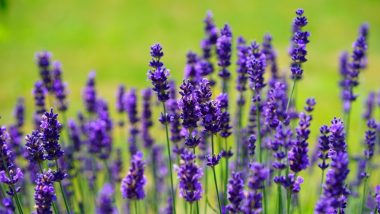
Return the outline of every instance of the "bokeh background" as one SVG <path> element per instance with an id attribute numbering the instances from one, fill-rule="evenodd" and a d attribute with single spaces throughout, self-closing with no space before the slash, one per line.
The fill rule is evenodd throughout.
<path id="1" fill-rule="evenodd" d="M 99 94 L 113 104 L 116 88 L 119 83 L 125 83 L 128 88 L 133 87 L 141 88 L 149 86 L 146 76 L 149 58 L 149 46 L 157 41 L 163 45 L 165 54 L 164 61 L 175 80 L 181 81 L 186 60 L 185 55 L 188 50 L 199 52 L 200 41 L 203 37 L 203 19 L 207 11 L 211 10 L 219 27 L 228 22 L 233 30 L 234 38 L 241 35 L 250 40 L 261 42 L 264 34 L 269 32 L 274 37 L 273 44 L 278 53 L 280 69 L 284 72 L 288 72 L 289 58 L 287 54 L 291 25 L 295 10 L 300 7 L 304 8 L 309 21 L 307 29 L 311 32 L 308 61 L 304 67 L 304 78 L 298 85 L 298 97 L 301 101 L 310 96 L 315 97 L 318 103 L 315 112 L 312 135 L 315 136 L 320 125 L 328 123 L 335 116 L 341 116 L 341 106 L 337 84 L 339 80 L 338 67 L 338 58 L 341 51 L 346 50 L 351 51 L 351 46 L 357 35 L 357 29 L 361 23 L 368 22 L 370 26 L 368 67 L 361 75 L 360 80 L 361 84 L 357 91 L 360 95 L 358 101 L 354 104 L 351 129 L 350 150 L 360 153 L 360 141 L 363 137 L 365 126 L 360 117 L 365 96 L 371 90 L 378 90 L 380 81 L 380 0 L 320 0 L 316 1 L 286 0 L 267 0 L 263 1 L 253 0 L 190 0 L 186 1 L 154 0 L 96 0 L 72 0 L 58 1 L 36 0 L 8 0 L 6 7 L 0 11 L 0 113 L 1 117 L 0 124 L 6 124 L 12 121 L 12 110 L 18 96 L 24 96 L 28 107 L 27 112 L 30 122 L 33 109 L 31 91 L 34 83 L 39 77 L 34 56 L 37 51 L 46 50 L 53 52 L 53 58 L 62 61 L 65 81 L 69 84 L 70 93 L 69 97 L 70 105 L 69 116 L 74 116 L 77 110 L 82 107 L 81 91 L 90 70 L 96 70 Z M 317 187 L 319 177 L 314 179 L 310 176 L 305 183 L 305 190 L 301 192 L 305 210 L 311 210 L 317 197 L 307 195 L 309 186 L 314 191 Z"/>

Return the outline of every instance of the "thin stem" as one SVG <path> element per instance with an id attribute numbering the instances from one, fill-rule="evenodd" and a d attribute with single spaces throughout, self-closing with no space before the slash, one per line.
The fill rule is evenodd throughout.
<path id="1" fill-rule="evenodd" d="M 14 184 L 9 184 L 9 187 L 12 193 L 13 192 L 16 194 L 14 195 L 17 207 L 18 210 L 20 214 L 24 214 L 23 213 L 22 207 L 20 201 L 18 197 L 17 191 L 14 186 Z M 10 177 L 9 171 L 6 164 L 5 159 L 2 160 L 4 161 L 2 161 L 4 169 L 7 169 L 5 170 L 8 178 L 9 177 Z"/>
<path id="2" fill-rule="evenodd" d="M 67 198 L 61 181 L 58 182 L 60 187 L 61 192 L 65 205 L 66 211 L 67 213 L 71 213 L 70 210 L 67 200 Z M 57 160 L 56 158 L 55 162 L 57 170 L 57 171 L 61 170 L 59 168 L 59 165 Z"/>
<path id="3" fill-rule="evenodd" d="M 235 163 L 235 169 L 237 169 L 238 165 L 240 145 L 241 145 L 241 137 L 242 119 L 243 109 L 244 105 L 238 105 L 237 110 L 237 125 L 236 140 L 237 144 L 236 145 L 236 151 L 235 156 L 236 154 Z M 238 99 L 243 99 L 244 97 L 242 90 L 240 93 L 240 98 Z"/>
<path id="4" fill-rule="evenodd" d="M 196 211 L 197 209 L 196 214 L 199 214 L 200 213 L 199 208 L 199 203 L 200 202 L 196 201 Z"/>
<path id="5" fill-rule="evenodd" d="M 261 143 L 262 145 L 261 132 L 260 119 L 259 104 L 257 100 L 256 102 L 256 114 L 257 130 L 257 135 L 258 147 L 257 145 L 259 156 L 259 162 L 262 163 L 262 152 Z"/>
<path id="6" fill-rule="evenodd" d="M 212 166 L 213 175 L 214 179 L 215 188 L 216 188 L 217 197 L 219 208 L 219 210 L 220 214 L 222 213 L 221 205 L 219 196 L 219 192 L 217 182 L 216 174 L 215 170 L 215 166 Z M 212 155 L 214 155 L 214 136 L 215 135 L 211 134 L 211 139 L 212 151 Z"/>
<path id="7" fill-rule="evenodd" d="M 287 189 L 287 214 L 290 214 L 290 210 L 291 198 L 291 193 L 290 189 Z"/>
<path id="8" fill-rule="evenodd" d="M 170 175 L 171 189 L 171 193 L 173 206 L 173 210 L 174 214 L 176 214 L 175 198 L 174 187 L 173 177 L 172 168 L 171 152 L 169 136 L 168 125 L 168 123 L 165 123 L 166 136 L 167 148 L 168 154 Z M 166 117 L 166 107 L 164 102 L 162 102 L 164 114 Z"/>
<path id="9" fill-rule="evenodd" d="M 153 158 L 153 152 L 151 152 L 153 162 L 152 160 L 152 167 L 153 179 L 154 185 L 152 190 L 153 192 L 154 201 L 153 205 L 154 209 L 154 212 L 158 214 L 158 202 L 157 191 L 155 191 L 155 187 L 157 187 L 157 178 L 156 167 L 156 163 Z"/>
<path id="10" fill-rule="evenodd" d="M 134 200 L 134 206 L 135 214 L 138 214 L 137 201 L 138 200 Z"/>
<path id="11" fill-rule="evenodd" d="M 289 96 L 286 108 L 286 112 L 287 112 L 290 106 L 291 101 L 294 91 L 296 83 L 296 81 L 294 78 L 292 88 Z"/>
<path id="12" fill-rule="evenodd" d="M 278 214 L 282 213 L 283 209 L 282 204 L 282 189 L 280 184 L 277 185 L 278 197 Z"/>
<path id="13" fill-rule="evenodd" d="M 346 113 L 345 111 L 344 114 L 344 119 L 345 129 L 345 133 L 347 145 L 349 145 L 349 140 L 348 142 L 349 136 L 350 120 L 351 110 L 351 106 Z"/>
<path id="14" fill-rule="evenodd" d="M 193 203 L 190 203 L 190 214 L 193 214 L 192 209 L 193 205 L 192 207 Z"/>
<path id="15" fill-rule="evenodd" d="M 216 190 L 217 197 L 219 209 L 219 213 L 222 214 L 221 202 L 220 201 L 219 196 L 219 192 L 217 182 L 216 176 L 215 167 L 212 167 L 214 177 L 214 181 Z"/>
<path id="16" fill-rule="evenodd" d="M 322 168 L 321 181 L 321 186 L 320 184 L 321 188 L 321 192 L 322 190 L 324 179 L 325 170 L 323 169 Z"/>
<path id="17" fill-rule="evenodd" d="M 204 196 L 205 200 L 204 213 L 205 214 L 207 214 L 207 208 L 208 204 L 207 206 L 208 196 L 208 170 L 205 170 L 204 174 L 205 172 L 205 198 Z"/>
<path id="18" fill-rule="evenodd" d="M 364 213 L 365 208 L 366 196 L 367 187 L 368 177 L 365 177 L 364 179 L 363 188 L 361 208 L 361 213 Z"/>
<path id="19" fill-rule="evenodd" d="M 267 197 L 266 188 L 264 184 L 263 191 L 263 196 L 264 208 L 264 212 L 262 213 L 266 214 L 268 210 L 267 201 Z"/>
<path id="20" fill-rule="evenodd" d="M 228 183 L 229 167 L 229 157 L 225 157 L 226 162 L 225 163 L 225 175 L 224 180 L 225 178 L 224 183 L 224 201 L 226 205 L 227 203 L 227 187 Z M 225 138 L 225 148 L 227 151 L 227 138 Z"/>

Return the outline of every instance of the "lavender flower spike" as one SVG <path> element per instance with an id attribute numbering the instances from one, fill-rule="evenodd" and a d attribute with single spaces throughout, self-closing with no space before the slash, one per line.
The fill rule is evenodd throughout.
<path id="1" fill-rule="evenodd" d="M 222 89 L 223 93 L 227 93 L 227 82 L 230 78 L 230 72 L 228 71 L 228 67 L 229 67 L 231 63 L 232 41 L 232 35 L 230 27 L 226 24 L 222 30 L 221 28 L 221 36 L 217 39 L 216 48 L 217 46 L 217 51 L 216 51 L 218 59 L 218 64 L 221 68 L 221 69 L 218 74 L 222 79 L 223 81 Z"/>
<path id="2" fill-rule="evenodd" d="M 228 195 L 229 205 L 227 205 L 227 210 L 232 213 L 238 213 L 242 211 L 241 206 L 244 199 L 245 198 L 244 193 L 244 181 L 240 172 L 233 172 L 231 178 L 229 179 L 228 190 Z"/>
<path id="3" fill-rule="evenodd" d="M 45 113 L 42 117 L 42 119 L 40 127 L 41 129 L 43 146 L 46 152 L 46 159 L 49 160 L 56 160 L 62 156 L 63 156 L 63 152 L 59 143 L 60 133 L 62 125 L 57 121 L 58 114 L 53 113 L 53 109 L 51 109 L 50 112 L 45 112 Z"/>
<path id="4" fill-rule="evenodd" d="M 111 184 L 107 183 L 106 183 L 101 190 L 97 198 L 97 202 L 96 213 L 99 214 L 115 214 L 117 213 L 116 209 L 113 204 L 113 198 L 114 190 Z"/>
<path id="5" fill-rule="evenodd" d="M 48 91 L 51 91 L 52 87 L 52 80 L 50 68 L 51 60 L 51 53 L 46 51 L 44 51 L 36 54 L 36 62 L 39 68 L 40 76 L 44 86 Z"/>
<path id="6" fill-rule="evenodd" d="M 121 187 L 121 191 L 123 198 L 127 198 L 131 200 L 141 200 L 145 198 L 145 196 L 144 187 L 146 183 L 146 179 L 144 175 L 144 168 L 143 155 L 141 152 L 137 152 L 136 154 L 132 156 L 131 165 L 129 169 L 129 171 L 126 177 L 122 180 Z"/>
<path id="7" fill-rule="evenodd" d="M 298 80 L 302 78 L 303 71 L 302 67 L 301 67 L 303 63 L 307 61 L 306 57 L 307 53 L 306 47 L 309 42 L 308 37 L 310 36 L 310 32 L 306 31 L 303 31 L 303 27 L 304 27 L 308 24 L 307 18 L 303 15 L 304 11 L 303 9 L 298 9 L 296 12 L 297 16 L 294 20 L 293 25 L 293 34 L 292 38 L 291 43 L 290 53 L 292 61 L 291 66 L 291 78 L 294 80 Z"/>
<path id="8" fill-rule="evenodd" d="M 151 81 L 153 86 L 153 89 L 156 93 L 158 97 L 159 101 L 164 102 L 168 100 L 169 98 L 168 90 L 169 88 L 168 81 L 169 71 L 164 67 L 162 62 L 160 62 L 160 60 L 163 55 L 162 48 L 160 44 L 156 44 L 151 47 L 151 53 L 152 59 L 149 65 L 153 68 L 152 69 L 148 71 L 148 77 Z"/>
<path id="9" fill-rule="evenodd" d="M 61 63 L 59 62 L 54 62 L 53 65 L 52 76 L 53 74 L 53 81 L 52 88 L 57 100 L 57 102 L 58 110 L 62 112 L 66 111 L 68 107 L 67 101 L 66 96 L 67 98 L 67 90 L 66 85 L 63 81 L 62 78 L 62 74 Z"/>
<path id="10" fill-rule="evenodd" d="M 86 108 L 89 113 L 95 113 L 96 109 L 96 105 L 97 97 L 95 86 L 95 72 L 93 71 L 89 73 L 87 82 L 82 94 L 85 104 Z"/>
<path id="11" fill-rule="evenodd" d="M 255 162 L 251 164 L 250 169 L 251 174 L 248 179 L 248 184 L 249 190 L 250 190 L 246 199 L 246 203 L 243 208 L 244 209 L 244 213 L 260 213 L 262 210 L 262 199 L 263 197 L 261 191 L 264 187 L 264 182 L 267 178 L 269 175 L 269 170 L 263 165 Z"/>
<path id="12" fill-rule="evenodd" d="M 51 170 L 50 170 L 40 174 L 39 174 L 34 191 L 35 189 L 34 197 L 35 203 L 36 213 L 41 214 L 50 214 L 54 213 L 51 210 L 52 204 L 56 199 L 56 195 L 54 187 L 55 176 Z"/>
<path id="13" fill-rule="evenodd" d="M 38 131 L 33 131 L 31 134 L 26 136 L 25 141 L 26 139 L 25 150 L 25 156 L 27 160 L 28 160 L 32 163 L 39 163 L 45 159 L 44 154 L 44 149 L 42 145 L 41 133 Z"/>
<path id="14" fill-rule="evenodd" d="M 180 196 L 184 198 L 187 201 L 191 203 L 195 202 L 200 200 L 202 196 L 202 185 L 200 181 L 199 181 L 202 176 L 202 170 L 196 165 L 194 161 L 196 157 L 193 153 L 185 149 L 181 155 L 182 162 L 180 166 L 179 166 L 177 170 L 178 174 L 180 192 Z"/>

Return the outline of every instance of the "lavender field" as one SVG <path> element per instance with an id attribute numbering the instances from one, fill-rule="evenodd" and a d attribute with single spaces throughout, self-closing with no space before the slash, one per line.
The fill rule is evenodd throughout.
<path id="1" fill-rule="evenodd" d="M 0 92 L 0 158 L 0 213 L 218 213 L 287 213 L 380 213 L 380 171 L 378 162 L 380 151 L 380 94 L 378 70 L 380 53 L 378 3 L 373 1 L 358 3 L 353 2 L 291 3 L 271 1 L 265 3 L 227 2 L 223 6 L 210 1 L 202 4 L 159 2 L 150 1 L 144 6 L 138 2 L 113 1 L 89 5 L 88 1 L 68 2 L 61 4 L 39 1 L 28 3 L 2 0 L 0 4 L 0 32 L 2 88 Z"/>

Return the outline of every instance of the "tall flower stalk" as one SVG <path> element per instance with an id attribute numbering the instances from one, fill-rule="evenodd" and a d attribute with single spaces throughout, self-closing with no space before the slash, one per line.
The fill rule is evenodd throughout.
<path id="1" fill-rule="evenodd" d="M 156 44 L 151 47 L 151 53 L 152 59 L 149 64 L 152 69 L 148 71 L 148 78 L 152 81 L 153 89 L 156 93 L 159 101 L 162 103 L 163 109 L 163 113 L 161 122 L 163 122 L 165 126 L 167 148 L 169 164 L 170 177 L 171 191 L 171 195 L 173 204 L 173 208 L 174 214 L 176 213 L 175 199 L 174 184 L 173 180 L 172 163 L 171 148 L 170 144 L 169 131 L 168 122 L 169 124 L 168 116 L 165 103 L 169 99 L 169 95 L 168 91 L 169 87 L 168 81 L 169 71 L 165 68 L 163 64 L 160 60 L 163 55 L 162 48 L 160 44 Z"/>
<path id="2" fill-rule="evenodd" d="M 308 20 L 304 15 L 304 10 L 299 8 L 296 12 L 297 17 L 293 20 L 293 35 L 291 41 L 290 54 L 292 62 L 290 67 L 291 73 L 291 78 L 293 82 L 287 104 L 286 110 L 288 110 L 293 96 L 294 90 L 296 86 L 297 81 L 301 79 L 303 74 L 302 64 L 307 61 L 306 57 L 307 53 L 306 47 L 309 42 L 308 37 L 310 36 L 310 32 L 306 31 L 303 31 L 303 27 L 304 27 L 308 24 Z"/>

